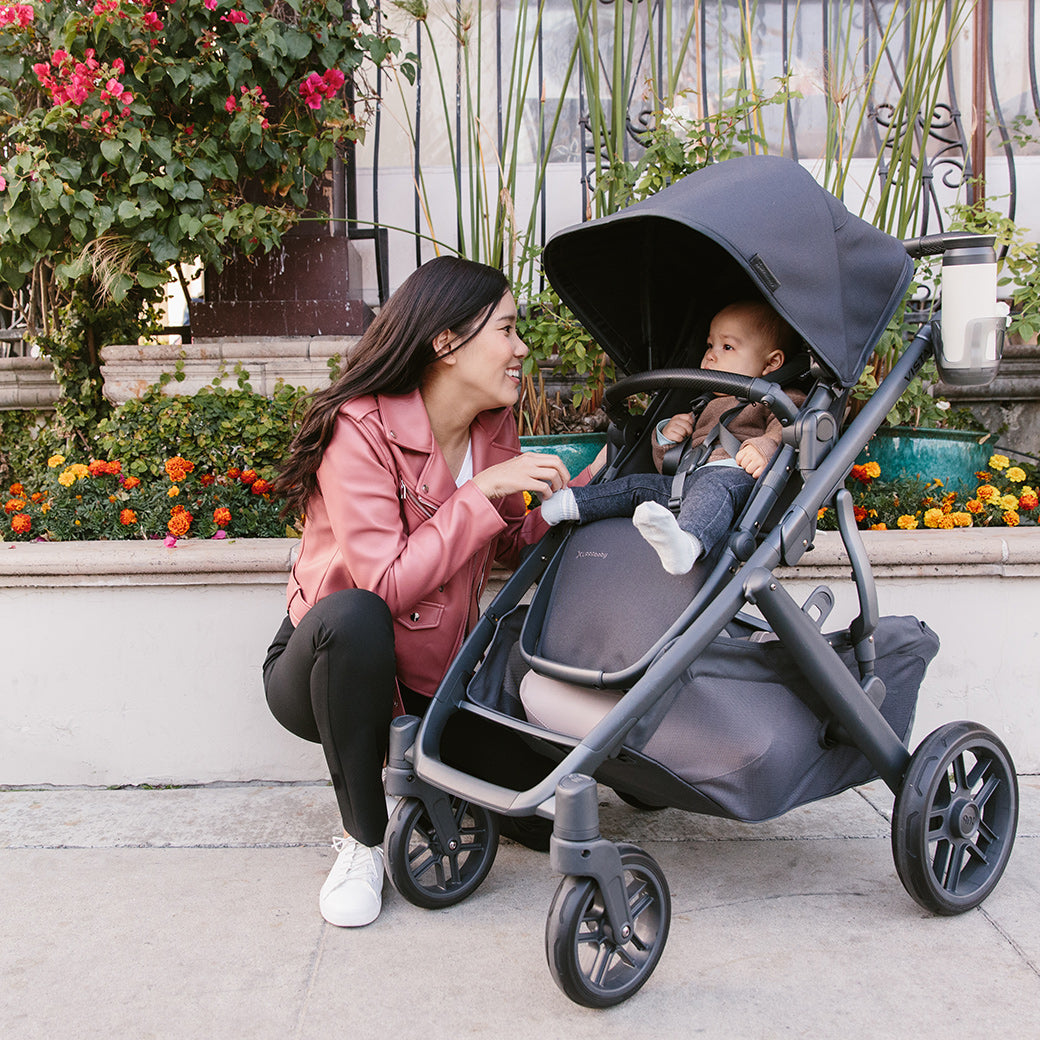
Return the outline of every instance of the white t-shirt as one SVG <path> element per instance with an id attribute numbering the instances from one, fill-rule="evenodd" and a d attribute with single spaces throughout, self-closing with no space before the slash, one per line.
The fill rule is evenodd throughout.
<path id="1" fill-rule="evenodd" d="M 466 481 L 470 480 L 473 476 L 472 440 L 470 440 L 467 445 L 466 453 L 459 473 L 456 479 L 456 483 L 457 487 L 461 487 Z"/>

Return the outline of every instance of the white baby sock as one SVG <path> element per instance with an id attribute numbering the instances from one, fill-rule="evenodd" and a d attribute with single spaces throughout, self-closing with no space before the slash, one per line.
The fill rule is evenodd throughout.
<path id="1" fill-rule="evenodd" d="M 665 507 L 652 500 L 638 504 L 633 514 L 633 522 L 642 536 L 656 551 L 665 570 L 672 574 L 684 574 L 689 572 L 703 551 L 702 543 L 696 537 L 681 529 L 675 516 Z"/>
<path id="2" fill-rule="evenodd" d="M 577 503 L 572 489 L 564 488 L 555 492 L 541 504 L 541 515 L 544 521 L 550 525 L 555 525 L 565 521 L 578 521 L 580 517 Z"/>

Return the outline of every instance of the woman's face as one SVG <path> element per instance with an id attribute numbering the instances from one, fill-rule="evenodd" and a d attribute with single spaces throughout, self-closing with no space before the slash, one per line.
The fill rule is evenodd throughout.
<path id="1" fill-rule="evenodd" d="M 514 405 L 518 399 L 523 359 L 529 351 L 516 332 L 517 309 L 511 292 L 507 291 L 495 306 L 489 319 L 478 333 L 450 356 L 454 359 L 451 376 L 456 382 L 455 389 L 474 405 L 477 411 Z"/>

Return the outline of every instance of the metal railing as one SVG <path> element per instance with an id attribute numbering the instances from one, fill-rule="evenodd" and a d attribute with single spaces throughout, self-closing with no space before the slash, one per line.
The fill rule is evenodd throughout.
<path id="1" fill-rule="evenodd" d="M 1022 3 L 1009 0 L 945 0 L 946 19 L 963 18 L 954 47 L 943 60 L 942 86 L 933 105 L 906 121 L 890 103 L 921 54 L 912 51 L 911 12 L 924 6 L 917 0 L 546 0 L 495 0 L 464 9 L 459 0 L 450 0 L 440 9 L 447 27 L 438 42 L 429 25 L 437 10 L 432 2 L 426 19 L 398 29 L 404 45 L 420 57 L 419 79 L 404 106 L 411 170 L 407 193 L 391 187 L 387 113 L 398 85 L 384 73 L 375 84 L 382 95 L 366 144 L 351 151 L 344 166 L 343 204 L 349 236 L 373 239 L 382 301 L 390 290 L 390 248 L 396 264 L 421 263 L 433 247 L 474 255 L 461 213 L 432 212 L 422 185 L 432 163 L 450 166 L 455 203 L 465 205 L 474 152 L 463 154 L 473 102 L 472 71 L 480 67 L 483 98 L 480 120 L 501 170 L 517 135 L 502 121 L 516 110 L 515 77 L 518 53 L 530 64 L 522 126 L 534 171 L 551 170 L 568 161 L 580 164 L 573 209 L 583 217 L 594 215 L 594 195 L 605 139 L 596 139 L 588 100 L 591 63 L 628 77 L 604 86 L 626 104 L 623 140 L 612 143 L 630 159 L 637 156 L 660 99 L 645 99 L 645 83 L 667 84 L 673 96 L 694 96 L 703 113 L 723 105 L 727 89 L 760 87 L 780 76 L 803 95 L 761 114 L 765 150 L 819 165 L 835 161 L 827 135 L 843 117 L 842 107 L 865 106 L 865 131 L 854 140 L 855 155 L 876 178 L 885 178 L 891 159 L 878 153 L 894 118 L 905 120 L 897 129 L 914 137 L 913 161 L 921 173 L 921 192 L 912 235 L 942 231 L 949 202 L 982 199 L 989 184 L 999 184 L 999 207 L 1014 221 L 1019 210 L 1021 162 L 1038 151 L 1022 125 L 1040 123 L 1040 85 L 1036 68 L 1037 0 L 1024 0 L 1027 27 L 1022 31 Z M 549 175 L 535 177 L 528 247 L 541 247 L 551 232 Z M 590 50 L 576 47 L 579 20 L 597 33 Z M 444 151 L 445 138 L 452 147 L 448 160 L 430 157 Z M 871 90 L 861 89 L 872 70 Z"/>

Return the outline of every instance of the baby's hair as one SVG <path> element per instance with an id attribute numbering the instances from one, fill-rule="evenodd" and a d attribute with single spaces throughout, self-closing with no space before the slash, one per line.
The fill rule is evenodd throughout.
<path id="1" fill-rule="evenodd" d="M 727 307 L 738 308 L 748 314 L 754 322 L 756 329 L 766 337 L 772 345 L 771 349 L 779 349 L 788 360 L 800 349 L 800 338 L 793 328 L 765 301 L 751 298 L 735 301 Z"/>

